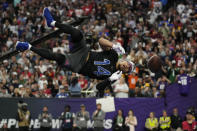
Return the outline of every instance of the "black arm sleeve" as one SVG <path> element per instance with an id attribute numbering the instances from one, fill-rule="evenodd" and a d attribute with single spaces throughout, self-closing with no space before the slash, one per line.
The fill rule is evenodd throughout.
<path id="1" fill-rule="evenodd" d="M 107 86 L 111 85 L 111 81 L 109 79 L 105 79 L 105 80 L 97 84 L 96 87 L 98 90 L 104 90 Z"/>
<path id="2" fill-rule="evenodd" d="M 106 87 L 111 87 L 111 83 L 112 84 L 116 81 L 112 81 L 112 82 L 108 79 L 110 78 L 106 79 L 96 85 L 96 87 L 99 92 L 99 97 L 103 97 L 104 95 L 104 91 Z M 111 90 L 113 89 L 111 88 L 110 88 Z"/>

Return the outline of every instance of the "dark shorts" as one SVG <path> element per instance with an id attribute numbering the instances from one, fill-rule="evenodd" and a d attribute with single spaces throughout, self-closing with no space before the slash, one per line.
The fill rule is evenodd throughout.
<path id="1" fill-rule="evenodd" d="M 66 59 L 64 66 L 67 66 L 65 67 L 73 72 L 78 73 L 85 64 L 88 56 L 89 48 L 86 44 L 84 39 L 82 39 L 79 43 L 75 43 L 75 46 L 71 53 L 69 53 L 65 55 Z"/>

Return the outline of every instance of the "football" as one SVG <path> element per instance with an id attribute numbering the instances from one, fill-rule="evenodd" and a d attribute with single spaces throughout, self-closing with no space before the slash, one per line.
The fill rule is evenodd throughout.
<path id="1" fill-rule="evenodd" d="M 162 63 L 161 58 L 159 56 L 155 55 L 152 56 L 148 59 L 147 64 L 148 68 L 152 71 L 151 72 L 155 73 L 159 71 L 160 69 L 161 71 Z"/>

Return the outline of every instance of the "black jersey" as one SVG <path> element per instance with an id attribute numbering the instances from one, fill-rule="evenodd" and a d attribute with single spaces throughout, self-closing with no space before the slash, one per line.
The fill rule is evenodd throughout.
<path id="1" fill-rule="evenodd" d="M 88 60 L 84 66 L 82 68 L 79 73 L 82 74 L 91 78 L 100 79 L 105 79 L 112 75 L 116 70 L 117 72 L 116 66 L 117 60 L 118 62 L 118 55 L 115 50 L 111 49 L 112 50 L 100 52 L 94 52 L 90 51 L 89 59 Z"/>

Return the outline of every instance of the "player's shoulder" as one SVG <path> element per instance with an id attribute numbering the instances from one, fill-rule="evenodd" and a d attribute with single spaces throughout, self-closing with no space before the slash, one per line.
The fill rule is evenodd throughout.
<path id="1" fill-rule="evenodd" d="M 119 56 L 117 52 L 113 49 L 109 50 L 112 52 L 110 53 L 116 61 L 117 59 L 118 61 Z"/>
<path id="2" fill-rule="evenodd" d="M 111 52 L 118 57 L 118 53 L 113 49 L 110 49 Z"/>

